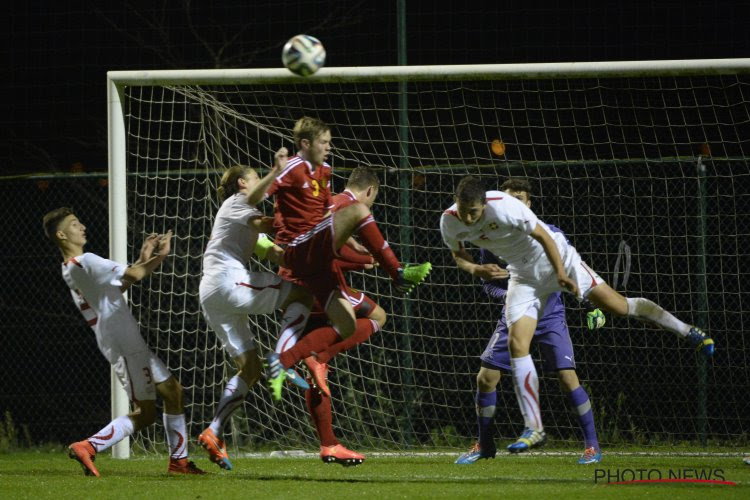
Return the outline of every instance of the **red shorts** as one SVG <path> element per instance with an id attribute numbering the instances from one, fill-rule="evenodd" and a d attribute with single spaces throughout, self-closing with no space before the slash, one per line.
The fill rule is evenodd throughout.
<path id="1" fill-rule="evenodd" d="M 294 239 L 286 248 L 284 252 L 284 259 L 290 272 L 292 281 L 309 289 L 324 310 L 334 291 L 349 289 L 343 273 L 335 263 L 336 257 L 332 225 L 333 217 L 328 217 L 310 230 Z"/>

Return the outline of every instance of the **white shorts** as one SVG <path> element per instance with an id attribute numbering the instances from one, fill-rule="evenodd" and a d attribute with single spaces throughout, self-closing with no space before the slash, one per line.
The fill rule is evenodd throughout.
<path id="1" fill-rule="evenodd" d="M 149 348 L 140 333 L 139 325 L 128 310 L 126 314 L 113 315 L 105 319 L 100 319 L 94 330 L 100 351 L 113 367 L 117 376 L 128 395 L 131 401 L 156 400 L 155 384 L 162 383 L 172 376 L 165 365 Z"/>
<path id="2" fill-rule="evenodd" d="M 525 279 L 511 275 L 505 302 L 505 310 L 506 324 L 510 326 L 524 316 L 528 316 L 537 320 L 543 315 L 545 305 L 549 294 L 564 290 L 557 282 L 556 275 L 553 271 L 544 278 L 539 280 Z M 566 253 L 562 255 L 565 269 L 569 277 L 577 283 L 579 290 L 578 300 L 583 300 L 594 287 L 605 281 L 583 261 L 577 251 L 572 246 L 568 246 Z"/>
<path id="3" fill-rule="evenodd" d="M 120 356 L 113 365 L 116 374 L 132 402 L 155 400 L 156 396 L 155 385 L 164 382 L 169 379 L 171 375 L 164 363 L 150 351 L 147 349 L 142 351 Z"/>
<path id="4" fill-rule="evenodd" d="M 228 354 L 233 358 L 254 349 L 254 336 L 249 324 L 248 315 L 269 314 L 278 309 L 290 293 L 293 284 L 270 272 L 251 272 L 239 269 L 230 269 L 223 275 L 200 281 L 200 301 L 203 314 L 208 324 L 216 334 Z"/>

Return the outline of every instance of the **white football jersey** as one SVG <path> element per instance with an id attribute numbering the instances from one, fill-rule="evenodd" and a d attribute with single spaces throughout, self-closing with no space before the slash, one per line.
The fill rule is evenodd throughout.
<path id="1" fill-rule="evenodd" d="M 95 333 L 100 350 L 110 362 L 115 362 L 118 356 L 129 350 L 129 338 L 140 339 L 139 328 L 120 289 L 126 266 L 92 253 L 85 253 L 70 259 L 62 264 L 62 275 L 71 292 L 75 304 Z"/>
<path id="2" fill-rule="evenodd" d="M 481 218 L 472 225 L 466 225 L 458 217 L 455 203 L 441 215 L 440 229 L 444 242 L 453 252 L 462 248 L 462 242 L 468 242 L 478 247 L 487 249 L 508 264 L 507 269 L 512 275 L 532 279 L 536 279 L 549 273 L 552 269 L 542 246 L 529 235 L 538 224 L 547 231 L 556 243 L 561 255 L 565 255 L 567 244 L 562 233 L 554 233 L 522 202 L 504 192 L 498 191 L 487 191 L 486 196 L 487 203 Z"/>
<path id="3" fill-rule="evenodd" d="M 248 224 L 250 219 L 260 217 L 264 214 L 258 209 L 248 204 L 246 195 L 242 193 L 237 193 L 224 201 L 216 215 L 210 238 L 203 257 L 203 278 L 214 278 L 224 274 L 227 268 L 234 269 L 247 269 L 248 263 L 256 245 L 259 233 L 255 228 Z"/>

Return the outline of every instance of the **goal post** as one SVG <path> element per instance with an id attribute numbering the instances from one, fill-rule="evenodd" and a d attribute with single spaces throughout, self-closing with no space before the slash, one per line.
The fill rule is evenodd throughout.
<path id="1" fill-rule="evenodd" d="M 114 80 L 108 78 L 107 85 L 108 109 L 108 188 L 109 238 L 110 258 L 116 262 L 129 263 L 133 261 L 128 259 L 127 246 L 129 234 L 127 228 L 126 165 L 125 146 L 126 136 L 125 132 L 123 110 L 120 99 L 120 94 L 123 90 L 122 86 L 118 86 Z M 111 415 L 113 419 L 129 413 L 129 399 L 112 366 L 110 370 L 111 404 Z M 112 448 L 112 454 L 114 458 L 130 458 L 130 438 L 126 437 Z"/>
<path id="2" fill-rule="evenodd" d="M 223 169 L 237 163 L 266 171 L 278 146 L 292 148 L 291 129 L 295 120 L 306 114 L 320 117 L 333 127 L 333 191 L 341 191 L 350 169 L 365 164 L 380 172 L 382 187 L 373 210 L 385 237 L 403 259 L 433 262 L 431 277 L 407 299 L 391 296 L 388 279 L 379 270 L 352 274 L 352 286 L 364 289 L 388 312 L 388 324 L 368 342 L 336 358 L 331 376 L 335 428 L 340 439 L 352 447 L 410 449 L 466 446 L 476 434 L 473 401 L 480 355 L 494 329 L 502 307 L 483 295 L 480 282 L 458 271 L 438 234 L 439 214 L 451 204 L 455 182 L 467 173 L 478 175 L 493 190 L 508 176 L 527 176 L 535 189 L 531 207 L 544 221 L 560 226 L 586 260 L 606 281 L 626 295 L 649 297 L 684 320 L 716 332 L 718 358 L 707 364 L 675 337 L 631 320 L 609 317 L 603 331 L 586 332 L 583 310 L 574 300 L 565 299 L 579 378 L 590 394 L 602 445 L 733 442 L 750 431 L 743 391 L 749 380 L 741 325 L 750 319 L 740 291 L 750 271 L 744 266 L 749 200 L 750 59 L 589 62 L 531 64 L 325 68 L 310 77 L 296 77 L 284 68 L 108 72 L 111 257 L 132 263 L 145 233 L 175 230 L 174 254 L 147 280 L 132 287 L 128 298 L 146 340 L 185 387 L 189 431 L 194 438 L 208 423 L 233 368 L 201 316 L 197 298 L 202 255 L 218 205 L 216 188 Z M 274 405 L 260 382 L 226 428 L 232 450 L 316 447 L 315 432 L 306 414 L 303 393 L 289 388 L 282 403 Z M 542 417 L 553 440 L 579 445 L 578 427 L 552 373 L 541 376 Z M 521 432 L 522 420 L 507 376 L 498 388 L 497 436 L 509 439 Z M 273 344 L 279 329 L 277 316 L 249 317 L 263 353 Z M 133 439 L 142 450 L 164 445 L 159 425 Z M 495 138 L 505 146 L 500 155 L 489 147 Z"/>

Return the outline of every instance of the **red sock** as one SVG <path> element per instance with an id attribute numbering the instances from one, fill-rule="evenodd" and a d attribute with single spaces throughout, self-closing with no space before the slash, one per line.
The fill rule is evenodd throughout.
<path id="1" fill-rule="evenodd" d="M 361 239 L 363 244 L 370 252 L 373 256 L 394 280 L 397 276 L 397 270 L 401 266 L 394 253 L 384 239 L 371 213 L 358 223 L 355 231 Z"/>
<path id="2" fill-rule="evenodd" d="M 368 340 L 372 334 L 379 330 L 378 324 L 374 321 L 367 318 L 360 318 L 356 320 L 356 325 L 354 333 L 349 337 L 328 347 L 325 351 L 317 353 L 317 361 L 321 363 L 327 363 L 340 352 L 347 350 Z"/>
<path id="3" fill-rule="evenodd" d="M 324 351 L 331 345 L 341 340 L 337 332 L 332 327 L 326 326 L 311 331 L 296 344 L 291 348 L 281 353 L 280 358 L 281 363 L 285 368 L 289 368 L 302 359 L 311 355 L 311 352 L 320 352 Z"/>
<path id="4" fill-rule="evenodd" d="M 306 405 L 311 418 L 318 434 L 321 446 L 335 446 L 339 443 L 335 436 L 332 426 L 332 415 L 330 398 L 312 389 L 308 389 L 305 393 Z"/>

